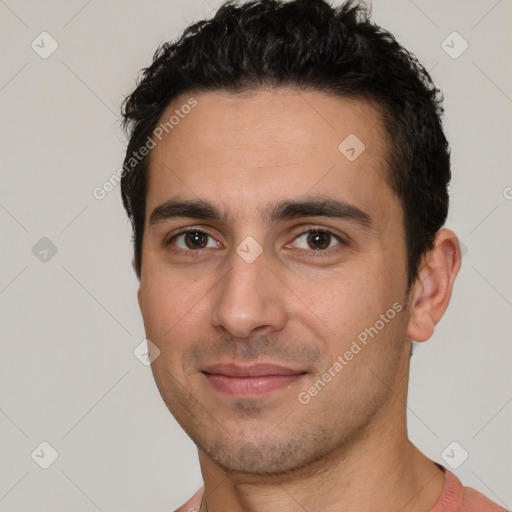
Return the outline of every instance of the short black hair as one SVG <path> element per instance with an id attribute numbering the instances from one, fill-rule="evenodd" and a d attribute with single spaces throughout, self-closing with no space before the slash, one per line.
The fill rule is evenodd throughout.
<path id="1" fill-rule="evenodd" d="M 435 234 L 444 224 L 448 211 L 448 185 L 451 177 L 449 147 L 442 128 L 442 93 L 435 86 L 429 74 L 412 53 L 402 47 L 391 34 L 370 20 L 370 9 L 364 4 L 350 0 L 334 8 L 322 0 L 254 0 L 243 3 L 229 0 L 219 8 L 213 18 L 191 24 L 177 40 L 164 43 L 156 51 L 151 65 L 142 71 L 135 90 L 123 103 L 123 122 L 129 138 L 121 182 L 123 204 L 132 223 L 134 248 L 134 268 L 140 279 L 146 202 L 149 155 L 139 159 L 132 158 L 152 135 L 169 103 L 184 93 L 227 90 L 233 93 L 268 87 L 292 87 L 303 91 L 314 90 L 342 97 L 366 100 L 379 107 L 388 144 L 386 178 L 402 204 L 407 252 L 408 289 L 416 279 L 422 256 L 432 248 Z"/>

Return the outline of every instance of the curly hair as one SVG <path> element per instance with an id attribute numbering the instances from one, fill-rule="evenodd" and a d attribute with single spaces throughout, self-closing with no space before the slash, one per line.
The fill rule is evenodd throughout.
<path id="1" fill-rule="evenodd" d="M 155 53 L 151 65 L 142 71 L 134 91 L 123 101 L 123 124 L 129 138 L 121 180 L 121 191 L 123 203 L 133 228 L 134 268 L 140 279 L 147 188 L 148 156 L 136 160 L 131 156 L 150 138 L 164 110 L 178 95 L 194 92 L 226 90 L 234 93 L 266 87 L 292 87 L 301 90 L 315 90 L 342 97 L 363 99 L 377 106 L 381 113 L 387 141 L 386 172 L 387 182 L 402 204 L 407 255 L 408 288 L 415 281 L 422 256 L 432 248 L 435 235 L 445 222 L 448 211 L 448 185 L 451 177 L 449 147 L 442 128 L 442 94 L 435 86 L 430 76 L 414 55 L 402 47 L 391 34 L 370 20 L 370 11 L 366 5 L 351 0 L 335 8 L 321 0 L 254 0 L 243 3 L 231 0 L 222 5 L 211 19 L 189 25 L 178 40 L 162 44 Z"/>

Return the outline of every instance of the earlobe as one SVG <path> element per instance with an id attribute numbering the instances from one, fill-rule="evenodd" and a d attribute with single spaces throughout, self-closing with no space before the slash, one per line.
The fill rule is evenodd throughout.
<path id="1" fill-rule="evenodd" d="M 417 342 L 425 341 L 431 337 L 437 324 L 447 309 L 451 296 L 455 279 L 461 266 L 461 254 L 460 247 L 457 237 L 453 231 L 446 229 L 442 229 L 437 232 L 434 242 L 434 247 L 424 258 L 411 294 L 410 312 L 407 336 Z"/>

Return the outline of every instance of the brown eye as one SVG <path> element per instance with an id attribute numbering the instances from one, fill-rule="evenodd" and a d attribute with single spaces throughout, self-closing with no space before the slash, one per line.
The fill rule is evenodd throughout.
<path id="1" fill-rule="evenodd" d="M 184 234 L 184 239 L 186 246 L 190 249 L 200 249 L 206 247 L 209 235 L 198 231 L 191 231 Z"/>
<path id="2" fill-rule="evenodd" d="M 328 248 L 330 243 L 331 237 L 330 233 L 319 231 L 312 231 L 307 238 L 307 242 L 310 246 L 312 248 L 316 250 L 322 250 Z"/>
<path id="3" fill-rule="evenodd" d="M 212 248 L 218 248 L 222 245 L 215 240 L 212 236 L 204 232 L 194 229 L 184 231 L 173 236 L 164 243 L 165 246 L 169 246 L 171 250 L 178 250 L 184 252 L 200 252 L 201 249 Z"/>
<path id="4" fill-rule="evenodd" d="M 314 229 L 302 233 L 296 237 L 295 242 L 294 242 L 299 249 L 312 251 L 325 252 L 332 247 L 343 244 L 342 240 L 337 235 L 325 230 Z"/>

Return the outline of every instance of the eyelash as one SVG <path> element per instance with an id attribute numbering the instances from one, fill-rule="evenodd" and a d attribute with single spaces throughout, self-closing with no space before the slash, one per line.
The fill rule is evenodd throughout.
<path id="1" fill-rule="evenodd" d="M 319 227 L 310 227 L 310 228 L 297 234 L 294 238 L 293 241 L 306 234 L 319 232 L 320 233 L 329 235 L 337 240 L 340 243 L 331 249 L 323 250 L 312 250 L 298 249 L 301 251 L 306 253 L 305 258 L 313 260 L 319 258 L 331 256 L 333 252 L 336 253 L 343 249 L 347 244 L 339 235 L 327 229 Z M 164 240 L 163 245 L 166 247 L 170 246 L 173 241 L 180 236 L 190 233 L 198 233 L 213 238 L 211 235 L 199 229 L 188 228 L 175 234 L 171 237 Z M 172 252 L 187 253 L 188 256 L 194 258 L 199 256 L 201 249 L 192 249 L 186 250 L 177 248 L 179 249 L 171 249 Z"/>

